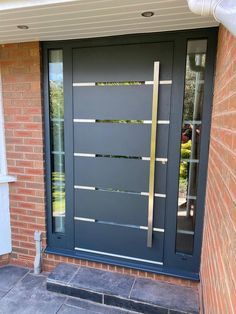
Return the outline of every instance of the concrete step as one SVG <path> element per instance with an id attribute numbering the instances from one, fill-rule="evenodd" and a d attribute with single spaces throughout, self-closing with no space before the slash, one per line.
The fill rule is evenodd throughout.
<path id="1" fill-rule="evenodd" d="M 79 302 L 86 300 L 102 305 L 111 306 L 120 309 L 142 313 L 168 314 L 187 313 L 199 313 L 198 297 L 198 293 L 195 288 L 179 286 L 146 278 L 140 278 L 98 269 L 83 267 L 62 263 L 57 266 L 52 273 L 50 273 L 47 279 L 47 290 L 78 298 Z"/>

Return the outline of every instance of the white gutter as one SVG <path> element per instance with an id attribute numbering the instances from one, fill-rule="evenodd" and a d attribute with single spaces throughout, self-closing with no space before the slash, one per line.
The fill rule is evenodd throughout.
<path id="1" fill-rule="evenodd" d="M 9 205 L 9 182 L 13 182 L 17 179 L 15 177 L 7 175 L 7 163 L 6 158 L 4 126 L 3 111 L 2 93 L 1 70 L 0 66 L 0 255 L 6 254 L 11 252 L 12 248 L 11 239 L 10 216 Z"/>
<path id="2" fill-rule="evenodd" d="M 196 14 L 203 16 L 212 16 L 214 17 L 216 21 L 223 24 L 235 37 L 236 35 L 236 0 L 186 0 L 188 1 L 188 5 L 191 11 Z"/>

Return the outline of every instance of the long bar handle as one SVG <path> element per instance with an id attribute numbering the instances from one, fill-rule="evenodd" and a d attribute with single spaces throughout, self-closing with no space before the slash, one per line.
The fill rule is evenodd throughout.
<path id="1" fill-rule="evenodd" d="M 154 203 L 154 199 L 155 169 L 155 165 L 156 145 L 156 141 L 157 119 L 158 105 L 159 83 L 160 62 L 158 61 L 155 62 L 154 63 L 154 71 L 153 88 L 152 111 L 151 137 L 150 154 L 150 163 L 149 184 L 149 188 L 148 211 L 148 222 L 147 243 L 147 247 L 152 247 L 153 227 L 153 215 Z"/>

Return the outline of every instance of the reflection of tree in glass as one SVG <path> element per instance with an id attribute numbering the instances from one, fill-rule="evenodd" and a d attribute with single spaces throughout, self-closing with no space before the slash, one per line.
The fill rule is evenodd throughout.
<path id="1" fill-rule="evenodd" d="M 64 120 L 63 122 L 64 114 L 64 103 L 63 86 L 62 82 L 54 81 L 50 80 L 50 110 L 51 126 L 52 146 L 52 150 L 55 150 L 59 152 L 63 152 L 64 148 Z M 52 196 L 53 216 L 64 215 L 65 213 L 65 175 L 63 170 L 64 166 L 64 162 L 63 155 L 58 154 L 57 158 L 53 158 L 52 169 Z M 60 172 L 56 171 L 59 170 Z"/>
<path id="2" fill-rule="evenodd" d="M 186 194 L 187 186 L 188 168 L 188 162 L 186 161 L 182 161 L 180 164 L 179 183 L 179 185 L 180 193 L 185 194 Z M 188 142 L 184 143 L 181 144 L 181 159 L 189 159 L 190 157 L 191 151 L 191 147 L 192 143 L 191 140 L 188 140 Z"/>
<path id="3" fill-rule="evenodd" d="M 61 215 L 65 214 L 65 177 L 64 173 L 54 172 L 52 174 L 52 196 L 53 210 L 53 214 L 54 216 Z"/>
<path id="4" fill-rule="evenodd" d="M 50 81 L 50 117 L 53 118 L 63 118 L 64 116 L 64 103 L 63 90 L 63 86 L 62 82 L 60 82 Z"/>

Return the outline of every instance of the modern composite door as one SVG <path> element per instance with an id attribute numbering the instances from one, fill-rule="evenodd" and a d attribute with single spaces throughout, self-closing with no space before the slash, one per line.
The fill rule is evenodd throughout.
<path id="1" fill-rule="evenodd" d="M 108 256 L 120 257 L 125 259 L 163 265 L 163 257 L 164 223 L 165 211 L 167 161 L 170 106 L 172 75 L 173 43 L 156 43 L 152 44 L 143 44 L 75 49 L 73 53 L 74 158 L 75 216 L 75 249 L 79 251 L 96 253 Z M 149 235 L 152 241 L 148 240 Z"/>
<path id="2" fill-rule="evenodd" d="M 115 42 L 86 45 L 66 44 L 58 43 L 50 49 L 50 44 L 46 44 L 46 80 L 49 103 L 46 113 L 46 130 L 51 136 L 47 142 L 48 160 L 48 186 L 50 198 L 50 208 L 48 232 L 49 242 L 48 252 L 62 254 L 154 271 L 176 272 L 196 273 L 198 263 L 192 261 L 197 240 L 196 221 L 203 210 L 197 209 L 197 199 L 204 199 L 204 191 L 198 191 L 198 180 L 202 176 L 201 186 L 205 184 L 202 172 L 206 172 L 207 146 L 201 137 L 204 121 L 209 119 L 210 111 L 202 107 L 210 108 L 210 96 L 206 97 L 203 91 L 207 81 L 211 89 L 211 66 L 207 71 L 207 45 L 213 45 L 208 38 L 188 40 L 187 36 L 182 35 L 179 39 L 165 38 L 161 40 Z M 205 146 L 206 151 L 201 158 L 205 162 L 201 168 L 200 152 Z M 205 126 L 206 137 L 209 131 Z"/>

